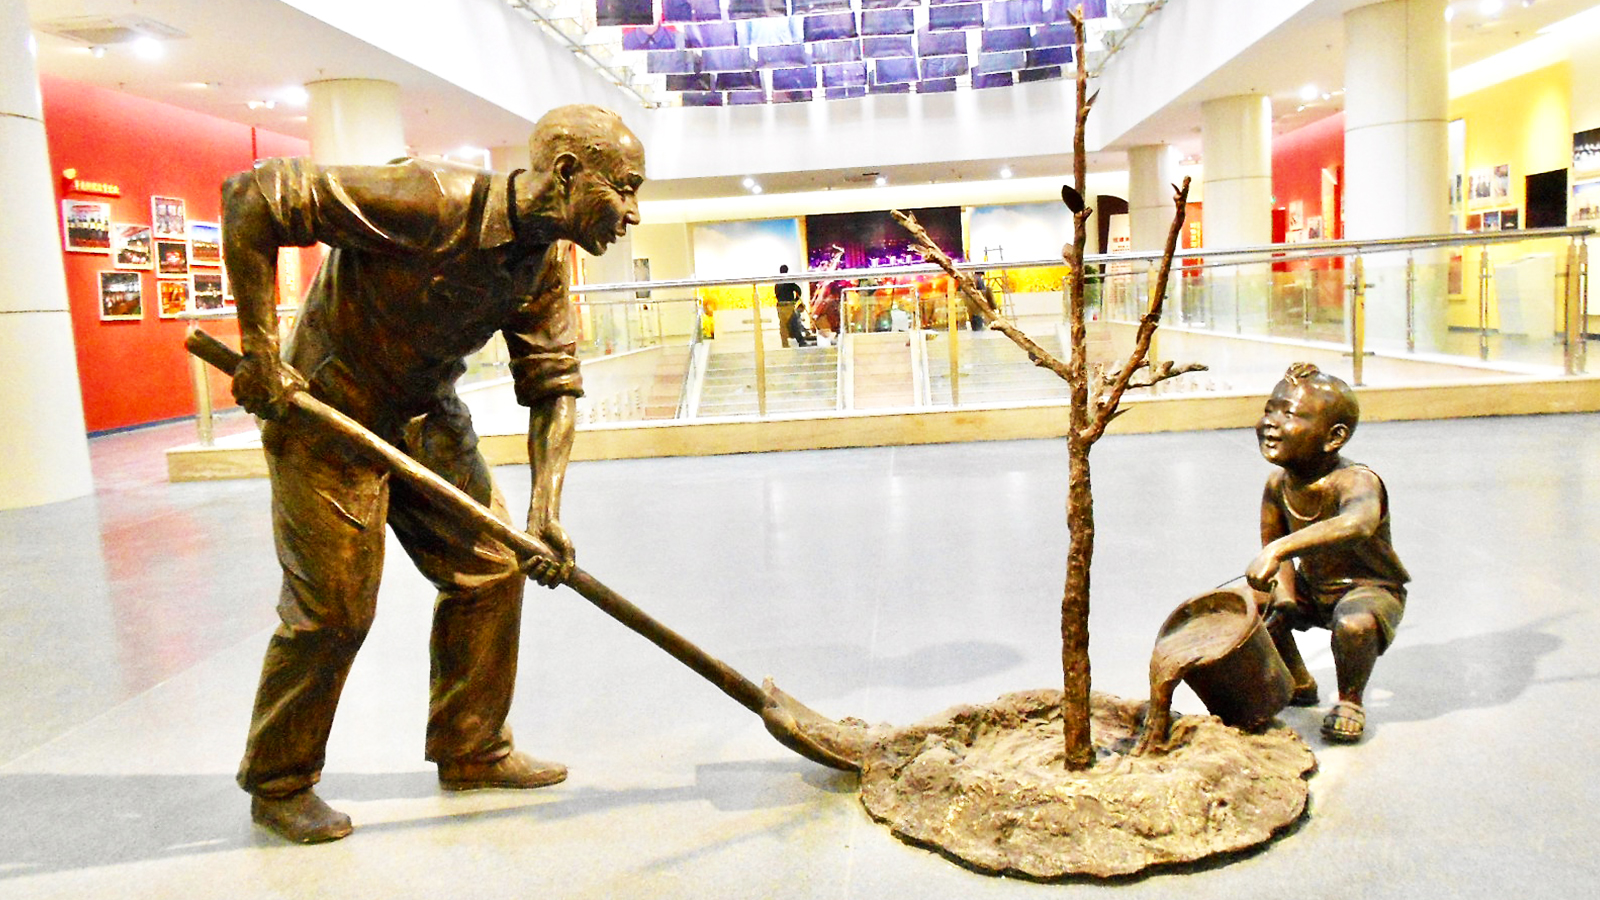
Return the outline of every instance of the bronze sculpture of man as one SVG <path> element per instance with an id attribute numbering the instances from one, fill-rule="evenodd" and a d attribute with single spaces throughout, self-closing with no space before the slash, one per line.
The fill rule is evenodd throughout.
<path id="1" fill-rule="evenodd" d="M 445 790 L 539 787 L 565 779 L 566 768 L 515 752 L 506 719 L 513 695 L 524 578 L 554 587 L 571 572 L 574 551 L 558 517 L 581 385 L 562 249 L 568 240 L 597 255 L 638 220 L 637 194 L 644 172 L 643 146 L 615 114 L 592 106 L 567 106 L 541 117 L 530 139 L 530 166 L 509 176 L 415 158 L 381 166 L 321 166 L 302 159 L 271 159 L 226 180 L 223 198 L 226 263 L 238 304 L 243 354 L 232 388 L 242 407 L 266 419 L 261 432 L 272 482 L 275 543 L 284 574 L 278 609 L 281 620 L 267 651 L 238 782 L 252 797 L 252 819 L 291 841 L 314 842 L 340 839 L 351 831 L 350 818 L 328 807 L 315 792 L 341 687 L 372 622 L 388 524 L 413 562 L 439 590 L 432 629 L 430 699 L 425 752 Z M 498 332 L 507 343 L 518 401 L 530 408 L 528 446 L 533 479 L 527 527 L 560 558 L 525 561 L 497 541 L 480 536 L 404 484 L 391 482 L 380 464 L 291 410 L 289 396 L 304 389 L 376 432 L 510 521 L 454 382 L 466 370 L 463 360 Z M 274 302 L 278 248 L 319 243 L 332 248 L 304 301 L 293 335 L 280 353 Z"/>

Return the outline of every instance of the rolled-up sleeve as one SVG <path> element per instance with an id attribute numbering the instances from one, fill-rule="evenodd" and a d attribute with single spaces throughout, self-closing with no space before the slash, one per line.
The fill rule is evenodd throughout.
<path id="1" fill-rule="evenodd" d="M 569 297 L 567 279 L 561 251 L 563 245 L 558 242 L 546 254 L 535 288 L 502 331 L 509 353 L 515 393 L 519 404 L 530 407 L 551 397 L 563 395 L 583 396 L 579 362 L 576 356 L 576 325 Z"/>
<path id="2" fill-rule="evenodd" d="M 437 172 L 410 160 L 383 166 L 322 166 L 302 157 L 265 160 L 255 168 L 255 184 L 266 200 L 283 246 L 309 246 L 318 242 L 390 254 L 447 251 L 470 237 L 471 190 L 450 191 Z"/>

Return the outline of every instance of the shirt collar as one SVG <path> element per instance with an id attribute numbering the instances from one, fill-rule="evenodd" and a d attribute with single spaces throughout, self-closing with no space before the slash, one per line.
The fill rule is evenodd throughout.
<path id="1" fill-rule="evenodd" d="M 508 176 L 497 173 L 491 174 L 478 245 L 484 249 L 498 247 L 516 241 L 516 231 L 513 219 L 515 204 L 514 198 L 515 180 L 525 170 L 518 169 Z"/>

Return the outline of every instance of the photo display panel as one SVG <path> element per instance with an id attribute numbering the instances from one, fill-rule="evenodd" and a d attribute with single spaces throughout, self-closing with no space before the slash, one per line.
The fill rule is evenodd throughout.
<path id="1" fill-rule="evenodd" d="M 714 106 L 838 99 L 873 93 L 931 93 L 999 87 L 1070 76 L 1075 62 L 1069 11 L 1081 3 L 1088 20 L 1106 16 L 1106 0 L 595 0 L 593 23 L 600 28 L 614 28 L 621 48 L 620 64 L 661 78 L 662 86 L 688 106 Z"/>

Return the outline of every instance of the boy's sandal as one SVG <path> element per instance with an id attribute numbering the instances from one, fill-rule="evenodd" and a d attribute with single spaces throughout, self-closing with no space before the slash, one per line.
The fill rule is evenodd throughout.
<path id="1" fill-rule="evenodd" d="M 1364 731 L 1365 715 L 1363 707 L 1359 704 L 1347 701 L 1339 701 L 1330 709 L 1323 722 L 1321 731 L 1326 740 L 1337 743 L 1354 743 L 1362 737 Z"/>
<path id="2" fill-rule="evenodd" d="M 1290 706 L 1301 707 L 1315 706 L 1319 702 L 1318 687 L 1315 682 L 1305 685 L 1301 685 L 1294 687 L 1288 702 Z"/>

